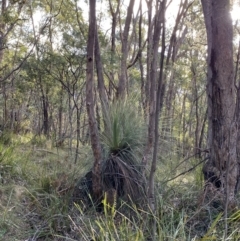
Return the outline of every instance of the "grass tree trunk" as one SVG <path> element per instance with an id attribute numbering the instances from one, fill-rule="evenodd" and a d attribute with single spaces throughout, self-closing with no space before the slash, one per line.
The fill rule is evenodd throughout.
<path id="1" fill-rule="evenodd" d="M 235 190 L 237 181 L 238 170 L 236 153 L 237 133 L 234 116 L 235 112 L 235 102 L 233 54 L 233 32 L 232 21 L 230 15 L 230 0 L 202 0 L 202 4 L 207 32 L 208 42 L 208 86 L 207 90 L 208 98 L 208 109 L 209 113 L 208 117 L 209 129 L 210 165 L 205 167 L 205 177 L 209 178 L 206 173 L 212 173 L 207 169 L 214 167 L 215 172 L 214 174 L 216 178 L 211 178 L 210 180 L 218 179 L 216 187 L 221 191 L 225 198 L 227 206 L 234 203 Z"/>
<path id="2" fill-rule="evenodd" d="M 87 69 L 86 92 L 86 107 L 87 109 L 89 126 L 91 143 L 94 156 L 94 165 L 92 174 L 93 190 L 94 198 L 100 198 L 101 194 L 101 181 L 100 172 L 101 154 L 101 150 L 99 137 L 97 125 L 95 116 L 94 111 L 94 100 L 93 96 L 94 90 L 93 92 L 94 86 L 94 56 L 95 36 L 96 30 L 95 32 L 96 24 L 96 0 L 89 0 L 90 13 L 89 16 L 89 30 L 88 34 L 87 53 Z"/>

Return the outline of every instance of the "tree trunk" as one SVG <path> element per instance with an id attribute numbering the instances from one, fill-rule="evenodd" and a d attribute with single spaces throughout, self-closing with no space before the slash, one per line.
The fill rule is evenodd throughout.
<path id="1" fill-rule="evenodd" d="M 41 76 L 39 81 L 42 97 L 41 95 L 42 103 L 43 119 L 43 132 L 46 137 L 49 137 L 49 117 L 48 108 L 49 110 L 48 105 L 48 101 L 47 90 L 45 95 L 45 93 L 44 92 L 41 78 Z"/>
<path id="2" fill-rule="evenodd" d="M 235 192 L 238 193 L 240 186 L 240 123 L 239 125 L 240 121 L 240 81 L 238 81 L 237 92 L 236 103 L 236 109 L 235 114 L 236 112 L 237 131 L 237 151 L 238 169 L 238 179 L 236 188 Z M 240 40 L 239 43 L 237 57 L 236 65 L 235 70 L 234 83 L 236 83 L 237 82 L 238 72 L 239 65 L 240 59 Z"/>
<path id="3" fill-rule="evenodd" d="M 154 143 L 153 158 L 152 162 L 150 175 L 149 180 L 149 186 L 148 195 L 149 199 L 154 199 L 154 175 L 156 170 L 157 154 L 158 148 L 159 130 L 159 117 L 161 104 L 162 88 L 162 81 L 163 75 L 164 61 L 165 55 L 164 57 L 165 51 L 165 9 L 166 1 L 161 2 L 161 3 L 159 8 L 161 12 L 159 15 L 159 21 L 160 19 L 159 25 L 162 26 L 162 43 L 161 47 L 162 47 L 161 53 L 160 64 L 160 73 L 159 80 L 157 84 L 156 102 L 155 106 L 154 115 L 154 126 L 155 124 L 154 130 L 155 128 L 154 135 Z M 153 205 L 152 210 L 156 209 Z M 151 208 L 151 202 L 150 204 L 149 202 L 150 206 Z"/>
<path id="4" fill-rule="evenodd" d="M 6 38 L 5 31 L 6 25 L 3 20 L 0 20 L 0 67 L 3 59 L 4 51 L 4 47 Z M 6 0 L 2 0 L 1 3 L 1 16 L 3 16 L 6 10 L 7 5 L 7 1 Z"/>
<path id="5" fill-rule="evenodd" d="M 148 196 L 148 201 L 150 209 L 152 214 L 156 215 L 155 191 L 155 186 L 154 182 L 156 169 L 157 165 L 157 154 L 159 150 L 158 151 L 159 129 L 159 116 L 161 111 L 163 99 L 162 100 L 163 94 L 163 82 L 164 70 L 165 48 L 165 16 L 166 4 L 166 0 L 163 0 L 160 4 L 159 9 L 161 12 L 159 15 L 159 23 L 161 27 L 162 31 L 162 34 L 161 39 L 162 37 L 161 46 L 160 68 L 159 79 L 157 85 L 156 101 L 154 113 L 154 142 L 153 155 L 149 177 Z M 152 230 L 152 235 L 153 241 L 155 240 L 156 226 L 156 222 L 155 218 L 153 218 L 151 226 Z"/>
<path id="6" fill-rule="evenodd" d="M 157 79 L 158 57 L 159 59 L 158 53 L 161 30 L 163 19 L 163 14 L 165 10 L 163 9 L 162 8 L 162 4 L 159 4 L 155 18 L 154 28 L 154 32 L 152 42 L 150 53 L 149 53 L 151 57 L 151 67 L 149 71 L 149 81 L 150 88 L 149 97 L 149 109 L 148 130 L 148 137 L 146 149 L 145 149 L 143 158 L 142 163 L 143 171 L 144 173 L 149 160 L 148 155 L 151 154 L 153 146 L 155 135 L 154 136 L 155 130 L 155 126 L 156 104 L 156 99 L 157 83 Z"/>
<path id="7" fill-rule="evenodd" d="M 121 60 L 121 64 L 119 82 L 117 92 L 117 98 L 121 98 L 121 97 L 125 96 L 127 80 L 127 66 L 128 48 L 128 40 L 129 32 L 132 16 L 134 4 L 135 0 L 130 0 L 129 6 L 128 7 L 126 19 L 123 33 L 122 38 L 122 48 L 121 52 L 122 52 Z"/>
<path id="8" fill-rule="evenodd" d="M 103 121 L 104 119 L 105 120 L 106 114 L 106 113 L 108 110 L 108 100 L 106 91 L 104 81 L 103 73 L 103 69 L 101 57 L 100 48 L 99 44 L 97 28 L 96 27 L 95 40 L 95 58 L 97 74 L 98 82 L 98 86 L 99 96 L 101 101 L 102 111 L 104 116 Z M 104 126 L 106 129 L 106 125 L 105 121 L 104 122 Z"/>
<path id="9" fill-rule="evenodd" d="M 144 69 L 142 57 L 142 25 L 143 19 L 142 4 L 142 0 L 140 1 L 140 5 L 139 8 L 140 14 L 138 26 L 139 26 L 139 30 L 138 37 L 139 35 L 138 41 L 139 51 L 138 56 L 138 60 L 140 72 L 141 80 L 141 100 L 142 108 L 144 112 L 144 117 L 148 116 L 147 115 L 146 103 L 145 96 L 146 98 L 144 88 L 145 84 L 144 77 Z"/>
<path id="10" fill-rule="evenodd" d="M 147 71 L 146 76 L 145 93 L 145 97 L 144 108 L 146 109 L 146 112 L 150 112 L 148 111 L 150 104 L 150 84 L 151 80 L 150 75 L 151 71 L 152 53 L 153 37 L 153 33 L 152 35 L 153 28 L 151 27 L 152 23 L 152 1 L 154 0 L 149 0 L 148 2 L 147 0 L 148 12 L 148 30 L 147 39 L 148 43 L 147 48 Z M 147 114 L 149 113 L 146 113 L 146 117 L 148 117 Z"/>
<path id="11" fill-rule="evenodd" d="M 237 131 L 234 117 L 235 107 L 234 81 L 233 52 L 233 32 L 232 21 L 230 15 L 230 0 L 202 0 L 202 4 L 207 32 L 208 42 L 208 75 L 207 82 L 208 86 L 207 90 L 208 98 L 208 109 L 209 113 L 208 117 L 209 129 L 208 133 L 210 152 L 210 161 L 204 169 L 205 178 L 209 178 L 214 182 L 217 189 L 221 191 L 225 198 L 226 206 L 228 206 L 234 203 L 235 189 L 236 187 L 238 171 L 236 151 Z M 210 166 L 212 166 L 218 171 L 214 174 L 216 178 L 211 178 L 208 176 Z M 217 183 L 214 179 L 218 179 Z"/>
<path id="12" fill-rule="evenodd" d="M 92 148 L 94 156 L 94 165 L 92 173 L 93 190 L 94 198 L 98 199 L 102 196 L 101 189 L 101 179 L 100 172 L 101 154 L 101 150 L 98 131 L 96 120 L 94 112 L 94 101 L 93 97 L 94 81 L 94 51 L 95 39 L 96 17 L 95 13 L 96 9 L 96 0 L 89 0 L 90 5 L 89 24 L 88 40 L 87 47 L 87 69 L 86 92 L 86 105 L 87 109 L 89 126 L 91 143 Z"/>
<path id="13" fill-rule="evenodd" d="M 110 65 L 111 67 L 109 71 L 111 80 L 109 82 L 109 88 L 108 92 L 109 98 L 110 100 L 112 97 L 113 87 L 114 87 L 112 83 L 114 83 L 114 79 L 115 71 L 114 66 L 116 55 L 116 33 L 117 21 L 120 10 L 120 5 L 121 1 L 119 0 L 117 0 L 117 5 L 115 11 L 113 8 L 112 0 L 109 0 L 109 4 L 110 10 L 112 17 L 111 37 L 111 58 Z"/>
<path id="14" fill-rule="evenodd" d="M 64 138 L 63 134 L 62 134 L 63 118 L 63 87 L 61 87 L 60 94 L 60 98 L 58 112 L 58 136 L 56 135 L 57 136 L 56 141 L 57 139 L 57 144 L 56 142 L 57 147 L 61 147 L 63 146 Z"/>
<path id="15" fill-rule="evenodd" d="M 77 131 L 76 129 L 77 135 L 77 139 L 76 146 L 75 155 L 74 162 L 76 165 L 77 161 L 79 149 L 80 139 L 80 116 L 81 112 L 79 108 L 77 107 L 76 106 L 77 116 Z"/>
<path id="16" fill-rule="evenodd" d="M 4 54 L 5 36 L 5 29 L 6 25 L 3 20 L 0 20 L 0 67 L 2 67 L 2 63 Z M 3 116 L 3 128 L 5 127 L 8 121 L 8 117 L 7 100 L 7 94 L 6 90 L 5 83 L 1 81 L 1 86 L 3 94 L 4 101 Z M 2 0 L 4 1 L 1 1 L 1 15 L 2 17 L 6 9 L 6 0 Z"/>

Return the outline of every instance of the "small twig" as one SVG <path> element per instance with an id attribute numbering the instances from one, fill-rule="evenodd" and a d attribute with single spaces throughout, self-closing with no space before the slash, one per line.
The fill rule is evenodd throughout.
<path id="1" fill-rule="evenodd" d="M 177 178 L 180 176 L 181 176 L 193 170 L 198 166 L 210 158 L 208 157 L 206 157 L 206 158 L 195 165 L 189 169 L 185 171 L 170 179 L 162 183 L 164 183 L 164 184 Z"/>
<path id="2" fill-rule="evenodd" d="M 183 163 L 196 156 L 196 153 L 193 153 L 195 154 L 186 157 L 174 168 L 176 169 L 183 164 Z M 205 149 L 195 148 L 198 149 L 199 152 L 197 153 L 203 153 L 201 152 L 208 153 L 209 153 L 209 149 Z"/>

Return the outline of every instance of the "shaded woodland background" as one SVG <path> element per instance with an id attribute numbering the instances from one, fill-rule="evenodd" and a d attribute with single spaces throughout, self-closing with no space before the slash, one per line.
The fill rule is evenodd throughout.
<path id="1" fill-rule="evenodd" d="M 1 100 L 2 106 L 1 121 L 2 131 L 8 130 L 17 133 L 26 133 L 30 132 L 36 135 L 44 135 L 53 140 L 58 147 L 64 143 L 68 144 L 72 153 L 79 143 L 84 144 L 89 141 L 88 132 L 85 99 L 86 65 L 86 50 L 88 27 L 88 19 L 83 18 L 82 11 L 88 11 L 88 9 L 81 10 L 81 3 L 55 1 L 54 3 L 49 2 L 38 4 L 36 0 L 33 4 L 18 2 L 14 4 L 9 3 L 6 10 L 2 12 L 1 82 Z M 206 86 L 206 39 L 204 21 L 200 13 L 201 7 L 198 2 L 186 2 L 181 5 L 180 13 L 174 13 L 178 19 L 167 26 L 165 35 L 166 47 L 166 68 L 164 81 L 165 87 L 162 108 L 161 135 L 174 145 L 175 152 L 185 157 L 189 151 L 200 153 L 204 146 L 204 133 L 206 106 L 205 90 Z M 119 84 L 119 70 L 121 66 L 122 41 L 119 36 L 125 23 L 126 5 L 101 1 L 97 3 L 103 10 L 98 12 L 98 29 L 105 88 L 108 100 L 113 99 Z M 134 11 L 130 26 L 126 64 L 128 73 L 126 87 L 126 91 L 135 98 L 137 106 L 141 112 L 147 111 L 146 106 L 149 101 L 149 85 L 150 77 L 146 76 L 147 58 L 146 40 L 149 27 L 147 9 Z M 98 98 L 97 84 L 95 90 L 96 116 L 101 127 L 101 108 Z M 38 22 L 34 16 L 40 11 L 42 16 Z M 159 55 L 157 61 L 155 71 L 159 70 Z M 102 27 L 107 21 L 110 28 L 106 29 Z M 156 48 L 160 52 L 159 39 Z M 150 74 L 156 74 L 158 80 L 159 72 Z M 152 13 L 151 19 L 156 14 Z"/>
<path id="2" fill-rule="evenodd" d="M 234 197 L 237 201 L 239 175 L 238 124 L 234 127 L 235 141 L 229 138 L 229 143 L 235 142 L 236 157 L 233 162 L 236 168 L 235 182 L 230 185 L 225 174 L 230 173 L 226 163 L 230 151 L 220 164 L 213 158 L 223 155 L 213 145 L 223 147 L 227 138 L 220 138 L 221 130 L 213 127 L 220 112 L 209 111 L 218 109 L 219 105 L 210 104 L 209 79 L 210 58 L 209 49 L 216 43 L 216 50 L 220 44 L 216 41 L 210 46 L 210 37 L 207 21 L 208 1 L 187 0 L 161 1 L 124 1 L 98 0 L 93 8 L 93 1 L 54 0 L 28 1 L 12 1 L 2 0 L 0 22 L 0 114 L 0 179 L 3 184 L 0 191 L 2 215 L 0 221 L 0 237 L 4 240 L 19 240 L 13 230 L 24 230 L 21 236 L 30 240 L 172 240 L 209 240 L 231 238 L 238 241 L 240 231 L 236 228 L 239 221 L 238 200 L 228 212 L 229 190 L 236 190 Z M 231 110 L 235 113 L 233 119 L 238 123 L 239 109 L 239 83 L 240 32 L 239 19 L 232 18 L 233 33 L 230 37 L 231 46 L 221 44 L 221 50 L 232 49 L 229 59 L 232 64 L 232 78 L 225 81 L 226 87 L 216 80 L 220 92 L 229 86 L 234 86 Z M 91 170 L 92 193 L 101 192 L 100 205 L 103 198 L 103 218 L 91 210 L 84 214 L 85 206 L 69 214 L 69 201 L 75 188 L 86 184 L 83 178 L 88 179 Z M 116 183 L 98 190 L 94 183 L 100 183 L 103 179 L 107 184 L 112 177 L 101 178 L 100 169 L 105 171 L 133 175 L 138 181 L 134 182 L 134 191 L 125 184 L 125 189 L 117 190 Z M 130 207 L 129 200 L 121 192 L 128 193 L 134 200 L 143 195 L 138 186 L 144 186 L 149 209 L 142 213 Z M 116 204 L 112 200 L 111 216 L 106 208 L 108 199 L 102 194 L 113 188 L 129 206 L 123 208 L 121 203 Z M 229 14 L 233 7 L 239 7 L 239 1 L 220 0 L 220 4 L 227 4 Z M 210 186 L 204 188 L 203 167 L 206 180 L 210 178 Z M 213 139 L 220 140 L 217 144 L 211 141 L 209 129 L 213 129 Z M 9 215 L 10 202 L 15 207 L 16 213 Z M 224 113 L 218 122 L 227 127 Z M 211 97 L 222 103 L 224 99 L 214 97 L 214 91 Z M 208 159 L 211 165 L 204 166 Z M 213 7 L 219 5 L 213 0 Z M 223 17 L 219 23 L 226 23 Z M 130 212 L 132 219 L 126 216 Z M 229 144 L 226 148 L 232 150 Z"/>

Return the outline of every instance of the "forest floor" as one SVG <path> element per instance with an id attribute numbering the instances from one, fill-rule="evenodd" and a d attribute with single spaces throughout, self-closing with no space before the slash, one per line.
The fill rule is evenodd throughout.
<path id="1" fill-rule="evenodd" d="M 165 181 L 175 176 L 180 172 L 173 172 L 171 161 L 159 163 L 156 178 L 156 195 L 157 211 L 154 215 L 144 209 L 133 204 L 122 203 L 119 209 L 112 208 L 109 213 L 104 207 L 103 212 L 96 212 L 94 208 L 85 209 L 79 205 L 70 206 L 73 191 L 76 184 L 91 168 L 93 160 L 90 147 L 84 146 L 80 148 L 78 161 L 76 165 L 69 149 L 52 147 L 51 142 L 40 137 L 15 136 L 11 138 L 3 140 L 0 144 L 0 240 L 12 241 L 63 240 L 88 241 L 92 240 L 101 241 L 110 240 L 129 241 L 154 240 L 150 228 L 151 217 L 154 217 L 156 228 L 154 235 L 156 240 L 240 240 L 240 209 L 228 215 L 228 219 L 223 219 L 223 211 L 216 205 L 211 207 L 202 200 L 205 195 L 201 177 L 201 169 L 188 173 L 170 182 Z M 188 168 L 190 164 L 185 164 L 184 168 Z"/>

